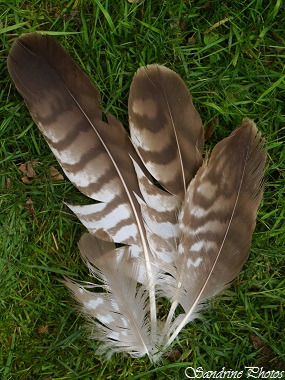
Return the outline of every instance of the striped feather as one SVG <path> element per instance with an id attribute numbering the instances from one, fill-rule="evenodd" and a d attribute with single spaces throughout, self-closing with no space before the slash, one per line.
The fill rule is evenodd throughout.
<path id="1" fill-rule="evenodd" d="M 154 178 L 170 193 L 183 198 L 188 185 L 196 173 L 202 162 L 201 154 L 204 141 L 203 136 L 202 121 L 192 102 L 192 96 L 182 79 L 174 72 L 166 67 L 155 65 L 150 65 L 140 68 L 135 75 L 130 90 L 130 94 L 128 107 L 129 111 L 130 130 L 132 142 L 147 168 Z"/>
<path id="2" fill-rule="evenodd" d="M 239 273 L 248 256 L 252 235 L 255 227 L 257 211 L 262 197 L 264 168 L 266 157 L 263 140 L 255 125 L 251 120 L 245 119 L 240 127 L 216 145 L 208 162 L 199 169 L 195 178 L 189 185 L 183 206 L 179 218 L 180 241 L 169 286 L 164 287 L 164 291 L 172 301 L 172 305 L 168 318 L 167 331 L 173 331 L 168 326 L 179 303 L 186 313 L 179 315 L 173 324 L 176 328 L 167 344 L 173 341 L 181 329 L 190 321 L 198 317 L 197 313 L 206 301 L 226 288 L 229 284 Z"/>
<path id="3" fill-rule="evenodd" d="M 36 33 L 24 35 L 15 41 L 9 55 L 8 62 L 8 68 L 18 90 L 24 98 L 32 116 L 64 171 L 67 176 L 83 194 L 103 203 L 87 206 L 69 206 L 94 235 L 101 239 L 109 235 L 116 239 L 116 243 L 124 243 L 130 245 L 130 255 L 143 259 L 144 270 L 139 271 L 146 275 L 145 281 L 149 294 L 151 329 L 152 333 L 155 337 L 156 327 L 155 276 L 152 256 L 148 244 L 139 205 L 136 198 L 140 193 L 132 160 L 140 161 L 122 124 L 111 115 L 107 114 L 108 123 L 102 121 L 102 112 L 100 108 L 100 99 L 98 91 L 81 69 L 74 63 L 64 49 L 50 36 L 42 36 Z"/>
<path id="4" fill-rule="evenodd" d="M 135 171 L 130 156 L 139 161 L 126 132 L 121 123 L 111 115 L 107 115 L 108 123 L 102 121 L 102 112 L 100 106 L 100 97 L 98 91 L 87 76 L 71 59 L 64 49 L 51 37 L 34 33 L 23 36 L 15 41 L 9 55 L 8 68 L 18 90 L 24 98 L 32 116 L 64 171 L 67 176 L 82 193 L 95 200 L 102 202 L 101 206 L 97 206 L 95 224 L 101 219 L 111 216 L 114 223 L 113 214 L 117 216 L 115 227 L 120 238 L 116 242 L 141 245 L 141 235 L 136 226 L 140 223 L 139 208 L 134 193 L 139 193 Z M 77 207 L 73 210 L 80 216 L 86 214 L 86 208 Z M 133 226 L 131 239 L 126 231 L 128 226 Z M 96 234 L 96 228 L 91 231 Z M 98 225 L 99 232 L 101 227 Z"/>

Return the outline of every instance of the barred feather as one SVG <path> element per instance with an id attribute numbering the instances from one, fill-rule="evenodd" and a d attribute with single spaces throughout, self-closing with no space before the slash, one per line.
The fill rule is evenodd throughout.
<path id="1" fill-rule="evenodd" d="M 173 302 L 168 318 L 168 324 L 173 316 L 177 305 L 180 304 L 185 311 L 185 315 L 180 315 L 174 323 L 176 329 L 167 344 L 170 344 L 184 326 L 198 316 L 198 312 L 206 301 L 220 292 L 237 276 L 247 258 L 256 221 L 256 214 L 262 197 L 264 168 L 266 157 L 263 140 L 255 125 L 251 120 L 245 119 L 240 127 L 216 145 L 209 160 L 198 171 L 194 180 L 190 183 L 179 218 L 180 241 L 172 273 L 172 282 L 164 290 Z"/>
<path id="2" fill-rule="evenodd" d="M 130 90 L 129 103 L 128 107 L 129 111 L 130 131 L 132 141 L 147 168 L 154 178 L 169 192 L 183 198 L 188 185 L 196 173 L 202 162 L 201 152 L 203 147 L 203 138 L 202 121 L 192 102 L 192 97 L 184 82 L 178 75 L 166 67 L 155 65 L 150 65 L 140 68 L 135 75 Z"/>
<path id="3" fill-rule="evenodd" d="M 129 255 L 143 260 L 143 269 L 137 273 L 145 274 L 143 281 L 146 285 L 149 293 L 151 332 L 154 337 L 156 332 L 155 272 L 140 210 L 135 194 L 140 195 L 138 184 L 132 160 L 140 161 L 121 123 L 111 115 L 107 114 L 108 123 L 103 122 L 98 91 L 88 78 L 71 59 L 63 48 L 51 37 L 34 33 L 23 36 L 16 40 L 10 52 L 8 60 L 8 68 L 18 90 L 24 98 L 32 116 L 67 176 L 79 190 L 91 198 L 102 202 L 85 206 L 70 206 L 90 232 L 102 240 L 109 235 L 117 243 L 124 243 L 130 246 Z"/>

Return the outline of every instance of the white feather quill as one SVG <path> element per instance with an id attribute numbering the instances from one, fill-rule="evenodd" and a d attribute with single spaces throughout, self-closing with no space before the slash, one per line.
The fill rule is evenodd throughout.
<path id="1" fill-rule="evenodd" d="M 244 120 L 241 126 L 228 137 L 216 145 L 208 162 L 202 163 L 203 130 L 200 117 L 193 105 L 191 96 L 181 77 L 163 66 L 152 65 L 139 69 L 132 82 L 129 100 L 129 112 L 131 141 L 121 123 L 108 113 L 106 122 L 102 121 L 99 91 L 52 37 L 32 33 L 21 37 L 15 41 L 8 57 L 8 68 L 18 90 L 24 98 L 32 116 L 48 143 L 67 176 L 81 192 L 100 203 L 84 206 L 69 205 L 89 231 L 79 242 L 80 253 L 90 271 L 94 283 L 79 284 L 68 278 L 65 282 L 81 305 L 81 310 L 92 326 L 91 336 L 101 342 L 101 351 L 107 359 L 115 352 L 125 352 L 135 357 L 148 356 L 155 362 L 174 340 L 185 325 L 196 317 L 206 301 L 220 292 L 237 276 L 248 255 L 258 207 L 262 196 L 262 185 L 265 159 L 264 142 L 252 121 Z M 163 323 L 157 319 L 157 306 L 164 298 L 171 300 L 171 307 Z M 180 316 L 176 314 L 178 304 L 185 310 Z M 117 249 L 114 243 L 125 244 Z M 160 183 L 159 188 L 152 177 Z"/>

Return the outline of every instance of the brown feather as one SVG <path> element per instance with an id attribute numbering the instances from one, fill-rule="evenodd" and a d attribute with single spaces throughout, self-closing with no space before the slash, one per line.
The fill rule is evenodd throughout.
<path id="1" fill-rule="evenodd" d="M 189 186 L 179 219 L 180 241 L 172 275 L 174 280 L 169 287 L 164 288 L 165 293 L 173 300 L 172 309 L 168 319 L 169 323 L 179 302 L 183 308 L 186 315 L 180 315 L 173 325 L 178 328 L 170 339 L 168 345 L 177 335 L 179 330 L 187 323 L 197 317 L 197 313 L 205 301 L 222 291 L 238 274 L 247 258 L 256 221 L 256 215 L 262 197 L 264 168 L 266 157 L 263 140 L 255 125 L 251 120 L 245 119 L 240 127 L 235 130 L 230 136 L 224 139 L 215 146 L 208 162 L 199 169 L 195 178 Z"/>
<path id="2" fill-rule="evenodd" d="M 100 237 L 102 228 L 99 221 L 103 223 L 105 218 L 116 210 L 120 205 L 124 205 L 125 214 L 121 213 L 122 219 L 115 223 L 109 233 L 121 243 L 136 244 L 140 239 L 139 232 L 125 233 L 127 226 L 136 224 L 135 219 L 139 218 L 139 206 L 133 193 L 140 194 L 135 172 L 130 156 L 140 163 L 139 159 L 122 124 L 111 115 L 107 115 L 108 123 L 102 122 L 102 112 L 100 106 L 100 96 L 97 89 L 86 75 L 71 59 L 64 49 L 51 36 L 43 36 L 37 33 L 33 33 L 22 36 L 15 41 L 9 55 L 8 62 L 8 68 L 18 90 L 24 98 L 32 116 L 41 131 L 67 176 L 82 193 L 98 201 L 108 203 L 107 207 L 95 205 L 92 210 L 80 207 L 71 207 L 89 229 Z M 97 209 L 101 210 L 97 212 L 90 212 Z"/>
<path id="3" fill-rule="evenodd" d="M 156 65 L 150 65 L 139 69 L 135 75 L 130 89 L 129 108 L 130 129 L 132 141 L 148 170 L 166 190 L 182 198 L 190 181 L 195 175 L 202 162 L 201 154 L 204 142 L 201 119 L 193 104 L 191 95 L 185 84 L 178 74 L 165 67 Z"/>

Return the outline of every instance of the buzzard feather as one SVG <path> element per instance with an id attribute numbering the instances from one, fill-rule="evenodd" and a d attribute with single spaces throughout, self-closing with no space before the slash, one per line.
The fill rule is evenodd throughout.
<path id="1" fill-rule="evenodd" d="M 92 326 L 91 336 L 101 342 L 101 351 L 107 359 L 115 352 L 125 352 L 135 357 L 148 356 L 155 362 L 174 340 L 185 325 L 197 317 L 205 302 L 227 287 L 239 273 L 248 255 L 257 212 L 262 196 L 265 159 L 264 141 L 253 122 L 247 119 L 228 137 L 217 144 L 208 160 L 202 163 L 203 134 L 201 118 L 194 107 L 191 95 L 182 79 L 174 72 L 162 66 L 150 65 L 137 71 L 132 81 L 128 103 L 131 140 L 121 123 L 110 114 L 106 114 L 107 122 L 102 119 L 100 94 L 92 82 L 52 37 L 31 33 L 21 37 L 14 42 L 8 58 L 8 69 L 18 90 L 24 98 L 32 116 L 67 176 L 81 192 L 100 203 L 83 206 L 69 205 L 89 231 L 80 240 L 79 247 L 82 258 L 91 272 L 92 282 L 79 283 L 67 278 L 65 282 L 81 305 L 81 310 Z M 163 322 L 158 320 L 156 310 L 163 297 L 171 301 L 171 307 Z M 179 304 L 184 312 L 176 314 Z M 115 243 L 124 244 L 117 249 Z"/>
<path id="2" fill-rule="evenodd" d="M 192 96 L 182 79 L 171 70 L 163 66 L 149 65 L 147 67 L 139 69 L 132 81 L 128 105 L 131 140 L 142 160 L 153 177 L 170 193 L 183 198 L 188 185 L 196 173 L 202 162 L 201 154 L 204 142 L 203 138 L 202 121 L 192 102 Z"/>
<path id="3" fill-rule="evenodd" d="M 84 73 L 71 59 L 64 49 L 51 37 L 34 33 L 23 36 L 15 41 L 9 55 L 8 62 L 8 68 L 18 90 L 24 98 L 32 116 L 64 171 L 67 176 L 82 193 L 100 202 L 92 205 L 82 206 L 69 206 L 77 215 L 90 232 L 99 238 L 103 239 L 107 236 L 111 236 L 116 243 L 124 243 L 130 246 L 129 254 L 133 257 L 143 257 L 145 280 L 149 293 L 151 321 L 151 334 L 155 337 L 156 323 L 155 280 L 151 254 L 148 244 L 139 205 L 135 194 L 140 195 L 137 179 L 132 159 L 141 162 L 134 149 L 122 124 L 111 115 L 107 114 L 108 123 L 102 121 L 102 114 L 98 90 Z"/>
<path id="4" fill-rule="evenodd" d="M 240 127 L 235 130 L 230 136 L 224 139 L 215 146 L 209 160 L 198 171 L 195 177 L 188 187 L 184 202 L 179 217 L 179 245 L 172 269 L 170 283 L 164 290 L 173 302 L 167 319 L 166 328 L 168 332 L 173 330 L 169 324 L 173 317 L 176 308 L 179 303 L 186 313 L 179 315 L 173 323 L 176 329 L 166 345 L 171 343 L 185 324 L 197 317 L 197 313 L 206 301 L 226 288 L 229 284 L 238 274 L 247 258 L 256 221 L 256 214 L 262 197 L 264 168 L 266 156 L 264 150 L 264 142 L 254 123 L 246 118 Z"/>

